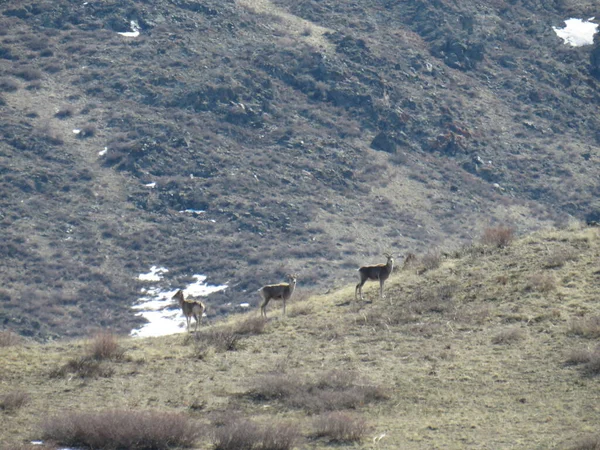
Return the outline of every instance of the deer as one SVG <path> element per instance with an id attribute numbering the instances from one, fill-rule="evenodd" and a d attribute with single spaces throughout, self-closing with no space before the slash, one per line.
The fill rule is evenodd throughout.
<path id="1" fill-rule="evenodd" d="M 379 280 L 380 286 L 380 298 L 385 298 L 383 291 L 385 281 L 388 279 L 393 269 L 394 263 L 394 257 L 386 252 L 384 255 L 387 259 L 387 263 L 368 266 L 363 266 L 358 269 L 360 280 L 355 289 L 355 300 L 360 293 L 360 299 L 364 300 L 362 293 L 362 288 L 367 280 Z"/>
<path id="2" fill-rule="evenodd" d="M 195 299 L 185 299 L 183 290 L 179 289 L 171 299 L 177 300 L 186 319 L 187 324 L 187 328 L 188 334 L 190 331 L 190 324 L 192 316 L 195 320 L 195 333 L 197 333 L 198 326 L 206 309 L 205 305 L 202 301 Z"/>
<path id="3" fill-rule="evenodd" d="M 266 307 L 270 300 L 283 300 L 283 314 L 285 317 L 286 311 L 286 302 L 292 295 L 295 289 L 297 281 L 297 274 L 288 274 L 287 276 L 289 283 L 283 283 L 263 286 L 258 291 L 262 299 L 262 302 L 260 306 L 261 313 L 261 317 L 267 318 L 266 311 Z"/>

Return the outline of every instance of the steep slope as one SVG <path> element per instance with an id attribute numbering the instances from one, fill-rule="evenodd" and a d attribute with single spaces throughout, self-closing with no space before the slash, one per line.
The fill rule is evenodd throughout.
<path id="1" fill-rule="evenodd" d="M 596 341 L 600 331 L 600 309 L 595 290 L 600 243 L 598 228 L 573 228 L 569 230 L 550 230 L 529 235 L 502 249 L 475 245 L 447 257 L 438 267 L 424 260 L 396 272 L 386 288 L 387 300 L 379 300 L 376 285 L 368 285 L 366 302 L 354 302 L 353 285 L 326 295 L 295 299 L 285 320 L 275 309 L 266 325 L 253 312 L 202 328 L 196 340 L 182 335 L 143 339 L 122 339 L 120 344 L 126 354 L 115 359 L 84 360 L 91 342 L 67 341 L 45 344 L 24 342 L 0 348 L 4 369 L 0 374 L 3 395 L 20 393 L 30 399 L 22 407 L 3 412 L 0 442 L 11 444 L 42 437 L 38 424 L 44 418 L 81 412 L 110 410 L 180 412 L 193 421 L 201 432 L 195 448 L 211 448 L 213 426 L 221 430 L 242 419 L 281 427 L 292 422 L 301 434 L 296 448 L 331 448 L 328 437 L 315 438 L 315 423 L 323 423 L 332 409 L 368 423 L 360 441 L 351 448 L 396 448 L 419 449 L 444 448 L 583 448 L 582 439 L 597 443 L 599 357 Z"/>
<path id="2" fill-rule="evenodd" d="M 490 223 L 507 222 L 524 231 L 568 216 L 594 216 L 595 173 L 598 86 L 587 70 L 590 48 L 567 49 L 550 29 L 570 14 L 592 15 L 590 3 L 543 5 L 532 2 L 496 2 L 481 9 L 472 1 L 457 6 L 446 2 L 304 2 L 155 0 L 142 2 L 28 2 L 2 6 L 2 136 L 2 252 L 7 268 L 2 274 L 0 321 L 6 327 L 43 338 L 55 335 L 84 335 L 100 325 L 127 332 L 138 321 L 129 309 L 136 297 L 136 276 L 154 264 L 168 267 L 172 286 L 181 286 L 193 273 L 207 273 L 210 282 L 231 286 L 210 298 L 211 314 L 229 311 L 225 304 L 258 299 L 252 292 L 263 283 L 279 281 L 287 272 L 298 272 L 303 286 L 320 288 L 352 279 L 357 265 L 378 258 L 384 250 L 399 253 L 468 242 Z M 131 31 L 132 23 L 141 30 L 137 38 L 119 34 Z"/>

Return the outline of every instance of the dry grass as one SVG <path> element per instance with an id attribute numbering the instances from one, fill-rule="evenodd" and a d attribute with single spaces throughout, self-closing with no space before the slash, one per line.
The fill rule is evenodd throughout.
<path id="1" fill-rule="evenodd" d="M 198 437 L 198 428 L 186 416 L 162 411 L 106 411 L 102 412 L 78 412 L 66 413 L 51 418 L 42 422 L 42 439 L 53 441 L 63 446 L 84 447 L 112 450 L 124 449 L 141 450 L 159 450 L 177 447 L 187 448 L 192 446 Z"/>

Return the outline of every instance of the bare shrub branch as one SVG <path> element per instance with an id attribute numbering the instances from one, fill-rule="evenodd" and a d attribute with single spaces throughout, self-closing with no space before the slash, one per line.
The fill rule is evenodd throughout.
<path id="1" fill-rule="evenodd" d="M 216 428 L 213 434 L 213 442 L 215 450 L 288 450 L 292 449 L 299 438 L 300 434 L 297 428 L 291 424 L 283 423 L 261 427 L 253 422 L 246 420 L 234 420 L 222 424 Z"/>
<path id="2" fill-rule="evenodd" d="M 93 339 L 87 344 L 87 352 L 88 356 L 98 361 L 107 360 L 119 360 L 123 358 L 125 351 L 121 348 L 115 335 L 107 331 L 103 331 L 95 335 Z"/>
<path id="3" fill-rule="evenodd" d="M 580 336 L 593 339 L 600 337 L 600 316 L 595 316 L 589 318 L 574 320 L 569 324 L 568 333 L 569 334 L 579 335 Z"/>
<path id="4" fill-rule="evenodd" d="M 508 344 L 520 341 L 525 338 L 525 333 L 523 329 L 519 328 L 510 328 L 502 331 L 492 338 L 492 344 Z"/>
<path id="5" fill-rule="evenodd" d="M 0 347 L 6 347 L 16 345 L 22 341 L 21 337 L 13 332 L 9 330 L 2 330 L 4 331 L 0 331 Z"/>
<path id="6" fill-rule="evenodd" d="M 500 226 L 496 227 L 492 227 L 485 229 L 480 239 L 481 243 L 484 245 L 497 248 L 502 248 L 506 247 L 511 244 L 515 236 L 515 232 L 514 228 L 506 226 Z"/>
<path id="7" fill-rule="evenodd" d="M 48 419 L 41 424 L 43 439 L 54 441 L 64 446 L 98 448 L 109 450 L 115 450 L 125 448 L 135 450 L 159 450 L 177 447 L 191 447 L 200 434 L 192 422 L 185 415 L 155 411 L 106 411 L 104 412 L 80 412 L 68 413 Z"/>
<path id="8" fill-rule="evenodd" d="M 333 441 L 342 443 L 357 442 L 361 441 L 364 437 L 368 429 L 366 421 L 362 418 L 342 412 L 331 412 L 316 418 L 314 427 L 315 429 L 314 435 L 317 437 L 323 437 L 328 438 Z"/>

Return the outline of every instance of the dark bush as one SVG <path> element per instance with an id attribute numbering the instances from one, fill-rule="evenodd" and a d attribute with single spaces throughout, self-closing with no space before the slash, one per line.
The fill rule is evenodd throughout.
<path id="1" fill-rule="evenodd" d="M 13 411 L 22 407 L 29 401 L 30 397 L 27 393 L 20 391 L 16 391 L 11 393 L 0 395 L 0 410 L 9 411 Z"/>
<path id="2" fill-rule="evenodd" d="M 88 356 L 85 356 L 72 359 L 62 366 L 50 372 L 50 378 L 60 378 L 71 375 L 81 378 L 95 378 L 99 377 L 108 378 L 112 376 L 114 372 L 113 370 L 102 365 L 100 361 Z"/>
<path id="3" fill-rule="evenodd" d="M 360 379 L 356 373 L 351 371 L 333 371 L 325 374 L 319 379 L 304 381 L 305 377 L 293 376 L 286 374 L 267 374 L 256 379 L 254 385 L 247 394 L 256 401 L 277 400 L 290 407 L 303 409 L 311 413 L 344 409 L 354 409 L 373 402 L 387 399 L 388 395 L 381 387 L 369 384 L 367 380 Z"/>
<path id="4" fill-rule="evenodd" d="M 569 446 L 563 447 L 568 450 L 600 450 L 600 435 L 585 436 L 587 437 L 578 438 L 575 443 Z"/>
<path id="5" fill-rule="evenodd" d="M 192 447 L 199 435 L 197 426 L 191 422 L 189 418 L 181 414 L 170 413 L 162 411 L 107 411 L 103 412 L 83 412 L 65 413 L 47 420 L 41 424 L 43 439 L 53 441 L 63 446 L 91 448 L 109 450 L 127 449 L 138 450 L 156 450 L 169 449 L 174 447 L 187 448 Z"/>
<path id="6" fill-rule="evenodd" d="M 0 91 L 5 92 L 14 92 L 18 90 L 20 86 L 20 84 L 16 81 L 10 78 L 0 78 Z"/>
<path id="7" fill-rule="evenodd" d="M 30 67 L 27 67 L 18 69 L 13 72 L 14 75 L 27 81 L 32 81 L 41 79 L 43 75 L 41 71 L 38 69 Z"/>
<path id="8" fill-rule="evenodd" d="M 55 117 L 62 119 L 68 118 L 73 116 L 75 111 L 73 106 L 69 105 L 68 105 L 58 110 L 60 111 L 56 112 Z"/>

